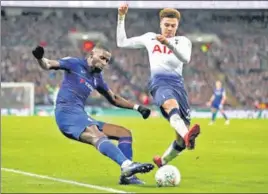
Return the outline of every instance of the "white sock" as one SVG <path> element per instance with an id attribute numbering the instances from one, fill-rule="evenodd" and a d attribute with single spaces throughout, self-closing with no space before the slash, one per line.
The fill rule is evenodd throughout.
<path id="1" fill-rule="evenodd" d="M 166 164 L 178 156 L 181 151 L 179 151 L 175 149 L 174 150 L 173 144 L 174 142 L 171 143 L 171 144 L 165 152 L 161 158 L 163 166 L 164 165 Z M 182 144 L 185 142 L 181 142 Z M 176 143 L 178 144 L 177 140 Z"/>
<path id="2" fill-rule="evenodd" d="M 124 168 L 132 164 L 133 162 L 129 160 L 126 160 L 122 163 L 121 168 Z"/>
<path id="3" fill-rule="evenodd" d="M 173 148 L 173 143 L 171 143 L 171 144 L 165 152 L 161 158 L 162 162 L 163 166 L 164 165 L 166 164 L 177 156 L 179 152 Z"/>
<path id="4" fill-rule="evenodd" d="M 170 118 L 170 122 L 171 126 L 175 129 L 180 136 L 184 138 L 187 133 L 188 133 L 188 129 L 185 124 L 184 122 L 179 115 L 180 114 L 173 114 Z"/>

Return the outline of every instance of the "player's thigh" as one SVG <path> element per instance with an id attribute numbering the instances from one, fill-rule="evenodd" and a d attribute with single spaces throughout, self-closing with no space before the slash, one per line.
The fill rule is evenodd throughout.
<path id="1" fill-rule="evenodd" d="M 179 108 L 179 105 L 176 99 L 175 98 L 173 99 L 169 99 L 165 101 L 162 105 L 163 110 L 168 114 L 169 114 L 171 110 L 175 108 Z"/>
<path id="2" fill-rule="evenodd" d="M 102 128 L 102 132 L 107 136 L 112 139 L 119 139 L 121 137 L 128 137 L 132 136 L 130 130 L 118 125 L 117 125 L 106 123 L 105 122 Z"/>
<path id="3" fill-rule="evenodd" d="M 104 133 L 100 131 L 97 125 L 93 125 L 86 127 L 84 131 L 80 134 L 79 140 L 84 143 L 90 144 L 95 146 L 98 140 L 103 137 L 106 137 Z"/>
<path id="4" fill-rule="evenodd" d="M 85 130 L 88 127 L 95 125 L 97 126 L 97 129 L 99 127 L 100 123 L 92 118 L 89 117 L 86 112 L 77 110 L 56 110 L 55 113 L 56 121 L 59 128 L 62 133 L 67 137 L 75 140 L 80 141 L 80 136 Z"/>
<path id="5" fill-rule="evenodd" d="M 157 89 L 151 93 L 153 97 L 155 104 L 159 106 L 161 111 L 163 115 L 166 119 L 169 119 L 169 114 L 171 110 L 175 108 L 179 108 L 179 113 L 186 125 L 190 125 L 190 109 L 188 101 L 188 97 L 186 91 L 182 88 L 176 88 L 169 86 L 162 86 Z"/>
<path id="6" fill-rule="evenodd" d="M 163 111 L 168 114 L 173 108 L 178 108 L 179 106 L 175 96 L 173 90 L 170 86 L 163 86 L 159 87 L 151 92 L 154 102 L 157 106 L 162 108 Z"/>
<path id="7" fill-rule="evenodd" d="M 173 91 L 175 99 L 178 104 L 180 117 L 182 118 L 186 126 L 190 126 L 190 119 L 191 121 L 190 114 L 190 108 L 188 100 L 188 96 L 184 88 L 174 88 Z"/>
<path id="8" fill-rule="evenodd" d="M 213 113 L 217 112 L 217 108 L 214 106 L 211 107 L 211 112 Z"/>

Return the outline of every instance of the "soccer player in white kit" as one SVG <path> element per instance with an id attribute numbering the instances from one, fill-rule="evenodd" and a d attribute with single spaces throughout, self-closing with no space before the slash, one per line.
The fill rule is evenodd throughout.
<path id="1" fill-rule="evenodd" d="M 117 37 L 117 46 L 124 48 L 146 48 L 148 52 L 149 56 L 151 75 L 149 85 L 149 90 L 154 100 L 154 102 L 160 109 L 164 117 L 169 121 L 171 126 L 175 129 L 176 135 L 176 139 L 171 144 L 165 152 L 162 157 L 158 156 L 153 157 L 154 163 L 159 167 L 163 166 L 173 159 L 186 148 L 190 149 L 194 149 L 195 145 L 195 140 L 200 132 L 200 126 L 196 124 L 190 128 L 190 108 L 188 102 L 188 97 L 184 87 L 184 81 L 182 75 L 183 64 L 189 63 L 191 55 L 192 45 L 190 40 L 184 36 L 176 36 L 176 32 L 180 21 L 180 12 L 175 9 L 167 8 L 160 11 L 160 24 L 161 34 L 150 32 L 143 34 L 143 35 L 130 38 L 127 38 L 125 30 L 125 17 L 128 10 L 128 4 L 125 3 L 120 6 L 118 10 Z"/>

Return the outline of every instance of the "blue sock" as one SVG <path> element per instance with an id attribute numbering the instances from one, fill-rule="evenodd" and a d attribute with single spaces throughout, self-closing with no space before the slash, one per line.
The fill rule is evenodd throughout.
<path id="1" fill-rule="evenodd" d="M 224 113 L 226 112 L 222 112 L 222 114 L 225 120 L 228 120 L 228 118 L 226 114 Z"/>
<path id="2" fill-rule="evenodd" d="M 118 141 L 118 147 L 126 157 L 130 160 L 132 160 L 133 153 L 132 148 L 132 137 L 120 137 Z"/>
<path id="3" fill-rule="evenodd" d="M 96 148 L 104 155 L 110 158 L 114 161 L 121 166 L 124 161 L 128 160 L 124 155 L 119 148 L 114 145 L 108 138 L 104 137 L 100 139 L 99 139 L 96 144 Z"/>
<path id="4" fill-rule="evenodd" d="M 216 118 L 217 112 L 213 112 L 212 115 L 212 121 L 214 122 Z"/>

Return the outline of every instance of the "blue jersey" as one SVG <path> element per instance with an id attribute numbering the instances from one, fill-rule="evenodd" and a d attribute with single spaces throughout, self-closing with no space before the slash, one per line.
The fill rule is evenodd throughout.
<path id="1" fill-rule="evenodd" d="M 92 73 L 89 71 L 89 67 L 86 59 L 80 58 L 67 57 L 59 60 L 60 65 L 60 69 L 65 70 L 64 77 L 57 97 L 56 104 L 56 108 L 64 107 L 77 108 L 84 108 L 87 99 L 90 95 L 94 89 L 108 91 L 109 89 L 107 85 L 104 81 L 101 73 Z"/>
<path id="2" fill-rule="evenodd" d="M 212 103 L 213 104 L 221 104 L 222 99 L 225 94 L 225 92 L 224 88 L 219 88 L 221 89 L 214 89 L 213 96 L 214 94 L 214 99 Z"/>

